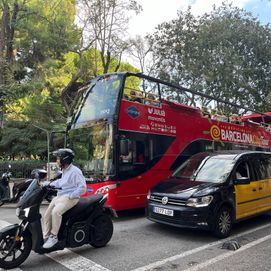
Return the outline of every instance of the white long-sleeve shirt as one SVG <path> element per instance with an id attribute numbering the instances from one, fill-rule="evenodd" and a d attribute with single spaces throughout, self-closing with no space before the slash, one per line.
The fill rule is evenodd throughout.
<path id="1" fill-rule="evenodd" d="M 84 194 L 86 191 L 86 182 L 81 170 L 77 167 L 71 164 L 70 164 L 68 168 L 62 170 L 62 178 L 52 182 L 51 185 L 56 187 L 63 188 L 60 190 L 58 190 L 57 196 L 66 195 L 68 195 L 70 199 L 80 198 L 80 195 Z"/>

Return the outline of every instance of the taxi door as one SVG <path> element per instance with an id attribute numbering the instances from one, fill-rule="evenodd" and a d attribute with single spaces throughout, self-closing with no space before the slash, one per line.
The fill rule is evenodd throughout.
<path id="1" fill-rule="evenodd" d="M 255 165 L 254 169 L 256 177 L 259 181 L 259 205 L 258 203 L 259 212 L 266 211 L 270 209 L 271 209 L 271 159 L 263 154 L 258 156 L 255 160 Z"/>
<path id="2" fill-rule="evenodd" d="M 242 177 L 244 177 L 249 178 L 250 182 L 251 183 L 245 184 L 238 184 L 234 185 L 235 191 L 236 213 L 236 219 L 240 219 L 254 214 L 258 212 L 259 207 L 260 187 L 260 182 L 257 180 L 255 178 L 250 165 L 247 161 L 243 161 L 238 163 L 237 166 L 234 172 L 233 173 L 233 179 L 238 179 Z M 238 176 L 238 169 L 242 169 L 241 171 L 241 175 Z"/>

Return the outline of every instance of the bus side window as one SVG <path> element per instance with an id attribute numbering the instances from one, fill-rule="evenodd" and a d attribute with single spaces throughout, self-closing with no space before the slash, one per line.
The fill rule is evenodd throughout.
<path id="1" fill-rule="evenodd" d="M 136 141 L 136 163 L 143 164 L 145 163 L 146 159 L 145 150 L 145 146 L 144 142 L 140 141 Z"/>
<path id="2" fill-rule="evenodd" d="M 123 139 L 123 141 L 126 141 L 126 145 L 127 153 L 121 154 L 120 155 L 120 159 L 121 163 L 132 163 L 133 159 L 133 150 L 132 141 L 128 139 Z"/>

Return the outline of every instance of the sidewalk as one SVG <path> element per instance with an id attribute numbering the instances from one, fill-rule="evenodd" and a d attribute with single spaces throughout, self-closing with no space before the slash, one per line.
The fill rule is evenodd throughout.
<path id="1" fill-rule="evenodd" d="M 0 207 L 0 211 L 1 209 L 2 208 L 17 208 L 17 203 L 7 203 L 3 205 Z M 49 204 L 49 202 L 45 200 L 44 200 L 41 205 L 42 206 L 50 205 Z"/>

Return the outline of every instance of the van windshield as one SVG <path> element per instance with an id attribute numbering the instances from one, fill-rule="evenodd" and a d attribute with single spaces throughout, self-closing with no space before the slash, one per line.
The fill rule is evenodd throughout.
<path id="1" fill-rule="evenodd" d="M 201 153 L 193 156 L 182 164 L 173 174 L 172 176 L 176 178 L 187 178 L 193 181 L 219 183 L 226 181 L 227 178 L 232 170 L 235 163 L 234 160 L 225 158 L 225 155 L 223 158 L 219 156 L 208 156 L 208 154 Z"/>

